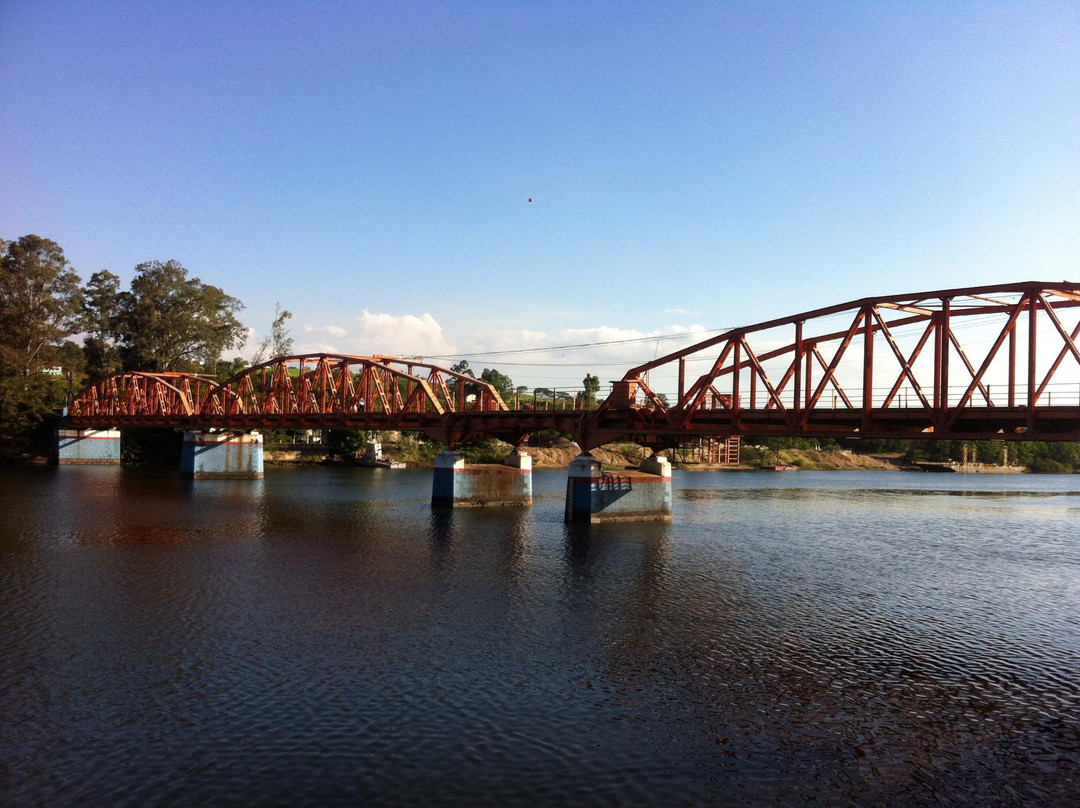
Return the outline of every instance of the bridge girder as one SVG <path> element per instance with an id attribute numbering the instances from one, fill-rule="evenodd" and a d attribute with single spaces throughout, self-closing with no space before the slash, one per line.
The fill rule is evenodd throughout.
<path id="1" fill-rule="evenodd" d="M 510 409 L 491 384 L 421 360 L 397 357 L 315 354 L 276 358 L 245 370 L 220 385 L 193 374 L 121 373 L 92 383 L 71 403 L 70 422 L 76 426 L 156 425 L 191 428 L 278 429 L 321 428 L 420 431 L 450 446 L 475 437 L 496 437 L 518 445 L 529 433 L 548 428 L 570 433 L 584 451 L 611 441 L 632 440 L 660 449 L 697 437 L 743 435 L 825 437 L 904 437 L 1080 440 L 1080 284 L 1062 281 L 1018 283 L 866 298 L 734 329 L 629 370 L 597 410 Z M 678 398 L 672 405 L 650 387 L 650 377 L 665 374 L 678 378 Z M 689 366 L 703 362 L 705 372 L 687 376 Z"/>
<path id="2" fill-rule="evenodd" d="M 1080 406 L 1080 284 L 1062 281 L 993 285 L 862 299 L 734 329 L 629 370 L 604 405 L 611 409 L 649 408 L 679 433 L 807 436 L 968 437 L 978 435 L 1009 439 L 1072 440 L 1080 436 L 1080 429 L 1069 414 L 1073 405 Z M 666 370 L 678 379 L 678 400 L 670 407 L 649 387 L 649 376 Z M 687 365 L 704 359 L 709 368 L 688 383 Z"/>

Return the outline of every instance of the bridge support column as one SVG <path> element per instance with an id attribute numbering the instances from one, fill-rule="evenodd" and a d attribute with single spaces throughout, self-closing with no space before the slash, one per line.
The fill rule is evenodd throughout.
<path id="1" fill-rule="evenodd" d="M 597 523 L 627 521 L 672 521 L 672 480 L 670 463 L 665 457 L 654 455 L 643 461 L 638 471 L 605 472 L 600 462 L 587 454 L 581 454 L 569 466 L 564 517 L 566 522 Z"/>
<path id="2" fill-rule="evenodd" d="M 57 462 L 61 465 L 118 465 L 121 461 L 121 431 L 114 429 L 100 430 L 58 429 L 56 441 Z"/>
<path id="3" fill-rule="evenodd" d="M 184 435 L 181 460 L 181 474 L 198 479 L 207 478 L 232 479 L 262 479 L 264 475 L 263 448 L 263 436 L 256 432 L 244 434 L 220 432 L 187 431 Z"/>
<path id="4" fill-rule="evenodd" d="M 435 458 L 432 497 L 432 506 L 441 508 L 511 506 L 530 506 L 532 502 L 532 461 L 530 456 L 522 452 L 513 452 L 500 464 L 476 464 L 468 467 L 463 456 L 447 449 Z"/>

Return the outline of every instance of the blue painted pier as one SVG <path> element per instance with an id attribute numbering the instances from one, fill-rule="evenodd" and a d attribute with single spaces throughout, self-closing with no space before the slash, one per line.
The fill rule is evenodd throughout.
<path id="1" fill-rule="evenodd" d="M 443 508 L 509 506 L 530 506 L 532 502 L 532 458 L 525 453 L 513 452 L 500 464 L 481 464 L 467 465 L 463 456 L 449 450 L 441 453 L 436 457 L 433 477 L 432 506 Z"/>
<path id="2" fill-rule="evenodd" d="M 97 430 L 93 429 L 58 429 L 56 442 L 57 462 L 61 465 L 118 465 L 121 461 L 121 431 L 114 429 Z"/>
<path id="3" fill-rule="evenodd" d="M 638 470 L 605 471 L 599 461 L 587 454 L 581 454 L 571 463 L 568 473 L 564 521 L 589 523 L 659 521 L 669 522 L 672 518 L 672 478 L 670 462 L 663 456 L 654 455 L 643 461 Z"/>
<path id="4" fill-rule="evenodd" d="M 184 436 L 181 460 L 181 474 L 198 479 L 212 478 L 225 479 L 262 479 L 264 475 L 263 446 L 263 436 L 257 432 L 243 433 L 200 431 L 187 431 Z"/>

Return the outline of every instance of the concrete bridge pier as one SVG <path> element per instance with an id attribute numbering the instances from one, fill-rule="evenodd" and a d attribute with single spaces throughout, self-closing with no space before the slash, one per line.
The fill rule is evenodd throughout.
<path id="1" fill-rule="evenodd" d="M 96 430 L 90 429 L 62 429 L 57 430 L 56 444 L 57 462 L 61 465 L 118 465 L 121 461 L 121 432 L 117 429 Z"/>
<path id="2" fill-rule="evenodd" d="M 532 458 L 524 452 L 513 452 L 500 464 L 483 464 L 467 465 L 463 456 L 451 450 L 446 450 L 436 457 L 433 477 L 432 506 L 439 508 L 513 506 L 530 506 L 532 502 Z"/>
<path id="3" fill-rule="evenodd" d="M 671 464 L 664 456 L 652 455 L 641 463 L 638 471 L 604 471 L 600 462 L 588 454 L 580 454 L 569 466 L 564 517 L 566 522 L 582 522 L 586 523 L 660 521 L 669 522 L 672 518 L 672 485 Z"/>
<path id="4" fill-rule="evenodd" d="M 263 448 L 263 436 L 257 432 L 238 433 L 188 430 L 184 435 L 181 459 L 181 474 L 198 479 L 210 478 L 225 479 L 262 479 L 264 475 Z"/>

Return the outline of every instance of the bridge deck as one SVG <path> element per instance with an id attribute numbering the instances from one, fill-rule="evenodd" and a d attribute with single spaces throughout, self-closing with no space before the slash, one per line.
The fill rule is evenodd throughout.
<path id="1" fill-rule="evenodd" d="M 222 416 L 206 415 L 145 415 L 81 416 L 68 419 L 72 428 L 168 427 L 186 429 L 298 430 L 313 429 L 354 429 L 420 431 L 440 437 L 449 434 L 458 441 L 476 437 L 497 437 L 516 444 L 525 434 L 550 428 L 575 435 L 589 432 L 592 445 L 630 439 L 648 445 L 679 442 L 699 437 L 756 436 L 795 436 L 829 438 L 930 438 L 1018 440 L 1080 440 L 1080 406 L 1041 406 L 1032 413 L 1025 407 L 968 407 L 957 413 L 930 413 L 921 408 L 871 409 L 867 416 L 861 408 L 816 409 L 804 420 L 797 420 L 793 412 L 774 409 L 703 410 L 682 421 L 677 411 L 666 413 L 643 408 L 597 410 L 513 410 L 436 414 L 370 413 L 295 413 Z"/>

